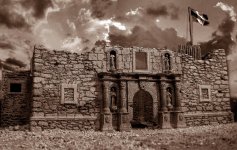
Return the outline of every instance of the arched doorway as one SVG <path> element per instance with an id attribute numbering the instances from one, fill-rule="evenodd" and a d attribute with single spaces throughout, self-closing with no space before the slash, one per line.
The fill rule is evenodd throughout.
<path id="1" fill-rule="evenodd" d="M 131 122 L 132 126 L 135 127 L 145 127 L 152 123 L 153 121 L 153 99 L 149 92 L 148 92 L 144 90 L 140 90 L 134 95 L 133 100 L 133 120 Z"/>

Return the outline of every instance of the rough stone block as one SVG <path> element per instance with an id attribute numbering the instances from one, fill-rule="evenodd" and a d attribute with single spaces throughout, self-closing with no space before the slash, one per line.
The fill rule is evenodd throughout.
<path id="1" fill-rule="evenodd" d="M 40 126 L 44 126 L 44 127 L 48 126 L 48 123 L 45 121 L 39 121 L 38 124 Z"/>
<path id="2" fill-rule="evenodd" d="M 42 103 L 40 102 L 35 102 L 34 100 L 33 105 L 33 107 L 41 107 L 42 105 Z"/>

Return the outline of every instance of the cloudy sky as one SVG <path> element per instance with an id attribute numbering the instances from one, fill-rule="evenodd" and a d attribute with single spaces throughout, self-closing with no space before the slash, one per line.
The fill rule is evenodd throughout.
<path id="1" fill-rule="evenodd" d="M 21 66 L 29 66 L 29 62 L 31 57 L 33 48 L 35 44 L 42 44 L 51 49 L 66 50 L 75 52 L 89 50 L 93 47 L 96 42 L 104 40 L 114 45 L 118 44 L 125 47 L 131 46 L 154 47 L 158 48 L 167 47 L 176 50 L 178 44 L 182 44 L 187 42 L 189 38 L 188 33 L 188 6 L 193 8 L 208 15 L 210 24 L 204 27 L 197 23 L 193 23 L 194 31 L 194 43 L 199 44 L 205 49 L 225 48 L 228 55 L 231 83 L 232 96 L 237 96 L 237 51 L 236 47 L 237 33 L 236 15 L 237 11 L 237 0 L 169 0 L 76 0 L 0 0 L 0 59 L 9 63 Z"/>

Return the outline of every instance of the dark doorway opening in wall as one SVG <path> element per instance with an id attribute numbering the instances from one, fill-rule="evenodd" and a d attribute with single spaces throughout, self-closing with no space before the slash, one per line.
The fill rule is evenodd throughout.
<path id="1" fill-rule="evenodd" d="M 231 98 L 231 102 L 230 100 L 231 104 L 230 102 L 231 106 L 231 110 L 234 115 L 234 121 L 237 122 L 237 98 Z"/>
<path id="2" fill-rule="evenodd" d="M 134 95 L 133 100 L 133 119 L 131 122 L 132 127 L 135 128 L 144 128 L 149 127 L 154 125 L 153 118 L 153 99 L 149 92 L 148 92 L 144 90 L 140 90 Z"/>
<path id="3" fill-rule="evenodd" d="M 22 84 L 20 83 L 10 83 L 10 92 L 17 93 L 21 93 L 22 91 Z"/>

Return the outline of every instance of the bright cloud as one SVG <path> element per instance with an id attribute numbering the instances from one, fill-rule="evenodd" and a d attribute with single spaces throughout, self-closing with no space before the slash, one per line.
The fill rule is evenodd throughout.
<path id="1" fill-rule="evenodd" d="M 234 7 L 232 6 L 230 6 L 222 2 L 218 2 L 215 6 L 216 7 L 220 7 L 221 9 L 229 14 L 233 22 L 234 20 L 236 23 L 236 14 L 234 10 Z"/>
<path id="2" fill-rule="evenodd" d="M 126 30 L 126 26 L 119 22 L 112 21 L 112 19 L 107 19 L 109 20 L 100 20 L 97 22 L 101 25 L 103 25 L 107 28 L 109 28 L 109 26 L 113 25 L 114 26 L 120 30 Z"/>
<path id="3" fill-rule="evenodd" d="M 78 37 L 70 37 L 64 40 L 62 44 L 62 48 L 65 49 L 72 50 L 79 49 L 81 43 L 81 39 L 77 36 Z"/>
<path id="4" fill-rule="evenodd" d="M 128 16 L 132 16 L 140 14 L 140 12 L 139 11 L 143 8 L 139 7 L 134 10 L 131 10 L 125 14 Z"/>

